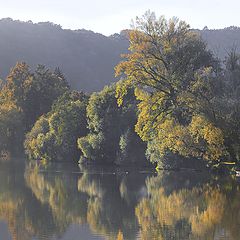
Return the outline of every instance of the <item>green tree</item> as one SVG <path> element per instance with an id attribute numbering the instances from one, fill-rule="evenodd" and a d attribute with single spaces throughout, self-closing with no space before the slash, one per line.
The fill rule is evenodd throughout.
<path id="1" fill-rule="evenodd" d="M 48 114 L 41 116 L 35 124 L 30 132 L 26 135 L 26 139 L 24 145 L 27 153 L 31 159 L 39 159 L 52 161 L 56 161 L 69 159 L 73 159 L 77 160 L 79 158 L 80 152 L 77 148 L 77 138 L 80 136 L 85 136 L 87 133 L 86 110 L 86 106 L 88 97 L 82 93 L 77 92 L 73 91 L 74 92 L 67 92 L 62 96 L 53 104 L 52 109 Z"/>
<path id="2" fill-rule="evenodd" d="M 134 126 L 136 122 L 136 98 L 131 90 L 125 99 L 125 106 L 118 107 L 115 95 L 116 86 L 105 87 L 101 92 L 91 94 L 87 108 L 88 127 L 90 131 L 88 135 L 78 139 L 78 145 L 83 154 L 84 157 L 90 160 L 101 161 L 112 163 L 120 164 L 126 161 L 132 162 L 144 162 L 144 155 L 145 145 L 134 131 Z"/>
<path id="3" fill-rule="evenodd" d="M 17 108 L 15 104 L 7 103 L 3 103 L 5 104 L 0 104 L 0 153 L 3 151 L 7 151 L 12 152 L 20 150 L 21 143 L 23 140 L 22 118 L 22 113 L 19 108 Z"/>
<path id="4" fill-rule="evenodd" d="M 13 103 L 22 111 L 23 115 L 23 124 L 27 130 L 37 119 L 41 115 L 48 112 L 51 108 L 52 103 L 60 96 L 69 89 L 69 87 L 64 77 L 58 72 L 55 73 L 48 69 L 42 65 L 38 65 L 35 71 L 36 72 L 32 72 L 29 67 L 26 63 L 17 63 L 16 65 L 10 72 L 5 83 L 2 88 L 1 93 L 1 103 Z"/>

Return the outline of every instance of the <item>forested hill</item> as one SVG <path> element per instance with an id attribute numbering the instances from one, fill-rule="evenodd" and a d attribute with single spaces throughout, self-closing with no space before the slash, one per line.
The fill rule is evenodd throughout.
<path id="1" fill-rule="evenodd" d="M 104 85 L 114 81 L 114 67 L 120 60 L 120 54 L 127 52 L 128 42 L 124 34 L 117 34 L 107 37 L 104 35 L 85 30 L 66 30 L 61 28 L 61 26 L 49 22 L 34 24 L 30 22 L 14 21 L 8 18 L 0 20 L 0 75 L 3 80 L 6 77 L 11 67 L 15 65 L 17 61 L 24 61 L 34 67 L 38 64 L 42 64 L 52 68 L 59 67 L 66 76 L 72 88 L 91 92 L 102 89 Z M 209 47 L 216 54 L 222 58 L 232 46 L 240 46 L 240 28 L 230 27 L 219 30 L 211 30 L 205 29 L 200 31 L 204 40 L 209 43 Z"/>
<path id="2" fill-rule="evenodd" d="M 15 65 L 17 61 L 24 61 L 34 67 L 38 64 L 42 64 L 52 68 L 59 67 L 66 76 L 72 88 L 87 91 L 94 91 L 102 89 L 104 85 L 110 83 L 114 78 L 114 66 L 119 62 L 120 54 L 126 52 L 128 47 L 128 41 L 123 37 L 116 35 L 109 37 L 90 31 L 84 30 L 64 30 L 58 25 L 49 22 L 34 24 L 31 22 L 14 21 L 10 19 L 2 19 L 0 22 L 0 75 L 3 80 L 7 76 L 9 69 Z"/>
<path id="3" fill-rule="evenodd" d="M 230 49 L 236 48 L 237 51 L 240 52 L 240 27 L 231 26 L 223 29 L 214 29 L 212 30 L 205 28 L 204 29 L 199 31 L 202 37 L 208 44 L 209 49 L 211 49 L 213 53 L 217 56 L 222 59 L 224 59 L 227 54 L 232 50 Z"/>

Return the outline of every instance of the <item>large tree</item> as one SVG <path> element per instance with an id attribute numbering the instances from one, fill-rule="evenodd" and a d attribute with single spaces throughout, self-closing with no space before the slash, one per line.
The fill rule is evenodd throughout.
<path id="1" fill-rule="evenodd" d="M 50 110 L 53 103 L 56 99 L 69 89 L 69 87 L 63 75 L 59 70 L 53 71 L 41 65 L 37 66 L 36 71 L 31 71 L 30 67 L 25 63 L 17 63 L 15 67 L 11 69 L 6 81 L 1 83 L 0 90 L 0 134 L 1 138 L 0 143 L 0 149 L 5 149 L 12 150 L 12 147 L 20 147 L 24 137 L 24 133 L 28 130 L 30 130 L 32 126 L 41 115 L 46 113 Z"/>
<path id="2" fill-rule="evenodd" d="M 134 29 L 129 31 L 130 47 L 129 46 L 130 53 L 123 56 L 125 59 L 116 66 L 116 76 L 120 76 L 125 80 L 117 85 L 116 95 L 120 105 L 129 88 L 135 86 L 135 93 L 140 102 L 138 106 L 139 110 L 138 121 L 136 125 L 136 131 L 144 141 L 148 141 L 148 153 L 155 152 L 159 153 L 157 157 L 153 157 L 152 161 L 159 161 L 159 155 L 163 156 L 170 152 L 177 153 L 184 156 L 191 156 L 214 160 L 218 159 L 225 154 L 224 141 L 222 131 L 216 127 L 214 108 L 211 102 L 216 79 L 213 77 L 219 72 L 219 65 L 210 52 L 206 49 L 206 45 L 196 33 L 191 30 L 188 24 L 175 18 L 167 20 L 163 17 L 157 18 L 154 13 L 148 12 L 141 18 L 136 18 Z"/>
<path id="3" fill-rule="evenodd" d="M 2 103 L 13 103 L 20 108 L 22 112 L 24 117 L 24 121 L 23 125 L 28 129 L 37 119 L 41 115 L 48 112 L 51 108 L 52 103 L 60 96 L 69 89 L 68 83 L 66 81 L 63 75 L 58 71 L 54 72 L 42 65 L 38 65 L 35 71 L 31 71 L 29 66 L 25 63 L 17 63 L 15 67 L 11 69 L 11 70 L 1 91 L 0 98 Z"/>

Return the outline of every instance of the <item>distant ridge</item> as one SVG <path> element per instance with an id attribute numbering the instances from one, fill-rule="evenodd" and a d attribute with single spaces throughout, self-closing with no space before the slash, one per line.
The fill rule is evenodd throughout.
<path id="1" fill-rule="evenodd" d="M 207 43 L 210 50 L 221 59 L 224 59 L 226 55 L 230 52 L 232 48 L 236 48 L 236 50 L 240 52 L 240 27 L 232 26 L 221 29 L 209 29 L 205 27 L 203 30 L 196 30 L 199 31 L 202 37 Z"/>
<path id="2" fill-rule="evenodd" d="M 5 78 L 9 71 L 9 69 L 15 65 L 17 61 L 24 61 L 33 66 L 37 64 L 43 64 L 51 68 L 59 67 L 66 76 L 73 88 L 88 91 L 96 91 L 101 89 L 104 85 L 108 84 L 114 80 L 114 67 L 120 59 L 120 54 L 126 52 L 128 47 L 128 40 L 118 36 L 107 37 L 101 34 L 85 30 L 64 30 L 58 25 L 48 22 L 35 24 L 31 22 L 14 21 L 8 18 L 0 20 L 0 74 L 1 78 Z"/>
<path id="3" fill-rule="evenodd" d="M 3 80 L 6 77 L 11 67 L 13 67 L 17 61 L 25 61 L 33 67 L 38 64 L 43 64 L 52 68 L 59 67 L 66 76 L 72 88 L 90 92 L 99 90 L 105 85 L 115 81 L 114 74 L 114 67 L 121 59 L 120 54 L 128 52 L 128 42 L 125 30 L 118 34 L 114 34 L 108 37 L 92 31 L 82 29 L 78 30 L 74 30 L 64 29 L 59 25 L 49 22 L 33 23 L 30 21 L 26 22 L 13 20 L 10 18 L 0 19 L 0 75 Z M 229 27 L 224 29 L 210 30 L 206 28 L 202 30 L 197 30 L 208 44 L 209 48 L 222 59 L 233 46 L 240 50 L 240 28 L 236 27 Z"/>

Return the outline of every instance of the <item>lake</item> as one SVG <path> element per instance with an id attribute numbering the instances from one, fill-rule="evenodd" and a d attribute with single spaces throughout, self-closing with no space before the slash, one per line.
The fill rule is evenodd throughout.
<path id="1" fill-rule="evenodd" d="M 240 185 L 237 179 L 212 175 L 203 171 L 184 170 L 178 171 L 164 171 L 157 173 L 149 169 L 98 167 L 82 167 L 65 163 L 60 163 L 45 167 L 37 167 L 37 164 L 26 162 L 22 159 L 15 159 L 11 161 L 0 163 L 0 239 L 7 240 L 84 240 L 125 239 L 194 240 L 240 240 Z"/>

